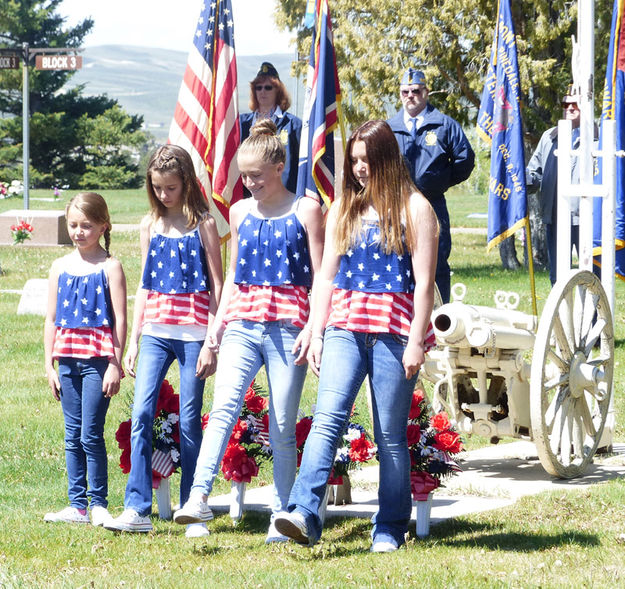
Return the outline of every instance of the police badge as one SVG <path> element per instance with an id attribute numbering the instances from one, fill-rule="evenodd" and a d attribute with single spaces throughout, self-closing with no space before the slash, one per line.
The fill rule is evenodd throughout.
<path id="1" fill-rule="evenodd" d="M 425 140 L 425 144 L 428 146 L 432 146 L 436 145 L 437 141 L 437 136 L 435 132 L 433 131 L 429 131 L 426 133 Z"/>

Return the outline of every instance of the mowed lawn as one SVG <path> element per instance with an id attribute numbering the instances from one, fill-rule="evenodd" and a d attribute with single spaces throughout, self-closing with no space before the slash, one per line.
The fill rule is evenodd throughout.
<path id="1" fill-rule="evenodd" d="M 347 587 L 625 587 L 625 545 L 618 540 L 624 529 L 625 482 L 618 480 L 571 492 L 553 492 L 525 498 L 511 507 L 447 521 L 432 528 L 431 537 L 419 541 L 412 534 L 405 548 L 393 554 L 370 555 L 370 521 L 356 518 L 329 520 L 322 541 L 312 550 L 291 544 L 264 546 L 268 515 L 248 512 L 236 528 L 227 515 L 219 515 L 210 525 L 211 537 L 195 540 L 185 539 L 183 527 L 154 518 L 155 532 L 147 535 L 116 535 L 94 527 L 43 524 L 44 513 L 60 509 L 67 504 L 62 412 L 48 389 L 43 364 L 43 317 L 16 314 L 20 291 L 28 278 L 45 278 L 52 260 L 68 251 L 65 247 L 0 246 L 0 397 L 5 408 L 0 427 L 0 587 Z M 521 294 L 520 310 L 531 311 L 528 273 L 502 271 L 497 251 L 486 254 L 484 235 L 464 232 L 453 236 L 452 281 L 467 285 L 466 303 L 492 305 L 495 290 L 511 290 Z M 114 435 L 119 423 L 129 417 L 133 382 L 125 377 L 120 395 L 111 402 L 106 428 L 109 462 L 109 496 L 111 512 L 121 513 L 126 477 L 118 467 L 119 453 Z M 623 282 L 617 284 L 615 380 L 616 442 L 625 442 L 623 398 L 624 358 Z M 136 224 L 147 209 L 145 193 L 138 191 L 105 191 L 115 224 Z M 131 297 L 137 288 L 140 267 L 137 230 L 113 232 L 112 250 L 124 264 Z M 467 215 L 486 212 L 486 198 L 455 191 L 449 198 L 453 227 L 484 227 L 487 221 Z M 72 191 L 53 202 L 51 191 L 32 191 L 31 207 L 62 209 Z M 315 401 L 316 379 L 309 373 L 301 408 L 308 415 Z M 537 274 L 538 305 L 541 310 L 551 289 L 545 272 Z M 254 485 L 271 484 L 271 465 L 264 465 Z M 22 207 L 20 199 L 0 201 L 0 212 Z M 359 395 L 357 409 L 362 418 L 368 419 L 365 396 Z M 210 408 L 213 381 L 208 379 L 205 396 L 205 410 Z M 228 492 L 229 484 L 219 477 L 215 493 Z M 177 372 L 172 370 L 169 379 L 178 390 Z M 487 441 L 473 438 L 467 444 L 473 448 Z M 179 476 L 172 475 L 174 503 Z M 267 383 L 262 372 L 258 382 Z"/>

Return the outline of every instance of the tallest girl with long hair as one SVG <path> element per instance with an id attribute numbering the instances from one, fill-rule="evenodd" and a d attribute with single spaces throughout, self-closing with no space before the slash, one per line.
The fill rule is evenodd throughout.
<path id="1" fill-rule="evenodd" d="M 331 207 L 328 217 L 322 266 L 313 286 L 312 336 L 308 354 L 309 363 L 320 378 L 316 409 L 298 477 L 291 492 L 288 509 L 275 518 L 277 531 L 301 543 L 312 545 L 319 539 L 323 527 L 319 511 L 333 463 L 339 438 L 348 420 L 357 394 L 365 378 L 371 379 L 373 426 L 380 464 L 379 509 L 373 519 L 372 552 L 385 552 L 397 549 L 403 542 L 411 514 L 410 461 L 406 435 L 408 416 L 417 375 L 433 337 L 429 321 L 433 303 L 438 234 L 438 224 L 432 207 L 411 181 L 390 127 L 382 121 L 368 121 L 354 132 L 347 143 L 342 198 Z"/>

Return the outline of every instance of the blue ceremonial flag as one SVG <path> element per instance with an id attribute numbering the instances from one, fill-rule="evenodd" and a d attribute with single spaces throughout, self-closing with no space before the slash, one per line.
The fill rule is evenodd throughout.
<path id="1" fill-rule="evenodd" d="M 516 40 L 511 14 L 509 0 L 500 0 L 498 10 L 497 23 L 485 85 L 482 96 L 477 125 L 478 134 L 491 145 L 491 164 L 489 186 L 489 193 L 487 247 L 489 250 L 521 228 L 528 224 L 523 135 L 520 108 L 520 83 L 517 59 Z"/>
<path id="2" fill-rule="evenodd" d="M 311 196 L 328 207 L 334 199 L 334 178 L 335 170 L 334 147 L 334 131 L 338 126 L 341 95 L 336 65 L 331 23 L 327 0 L 316 0 L 315 15 L 315 25 L 309 63 L 306 96 L 298 168 L 297 196 Z"/>
<path id="3" fill-rule="evenodd" d="M 611 28 L 611 33 L 603 97 L 603 106 L 601 118 L 600 143 L 600 149 L 603 144 L 603 122 L 607 120 L 616 120 L 616 150 L 625 150 L 625 0 L 614 0 L 614 4 Z M 616 161 L 615 241 L 615 272 L 617 277 L 625 280 L 625 158 L 617 156 Z M 601 256 L 601 230 L 602 220 L 601 213 L 602 199 L 595 199 L 593 215 L 594 233 L 594 243 L 593 256 Z M 599 165 L 596 180 L 601 183 L 603 166 Z M 600 258 L 595 257 L 594 264 L 601 266 Z"/>

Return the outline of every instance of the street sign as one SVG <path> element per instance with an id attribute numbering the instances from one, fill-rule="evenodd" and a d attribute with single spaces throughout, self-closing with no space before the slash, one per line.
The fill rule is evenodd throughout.
<path id="1" fill-rule="evenodd" d="M 16 55 L 0 55 L 0 69 L 19 69 L 19 57 Z"/>
<path id="2" fill-rule="evenodd" d="M 82 56 L 70 55 L 35 55 L 35 65 L 37 70 L 74 70 L 82 68 Z"/>

